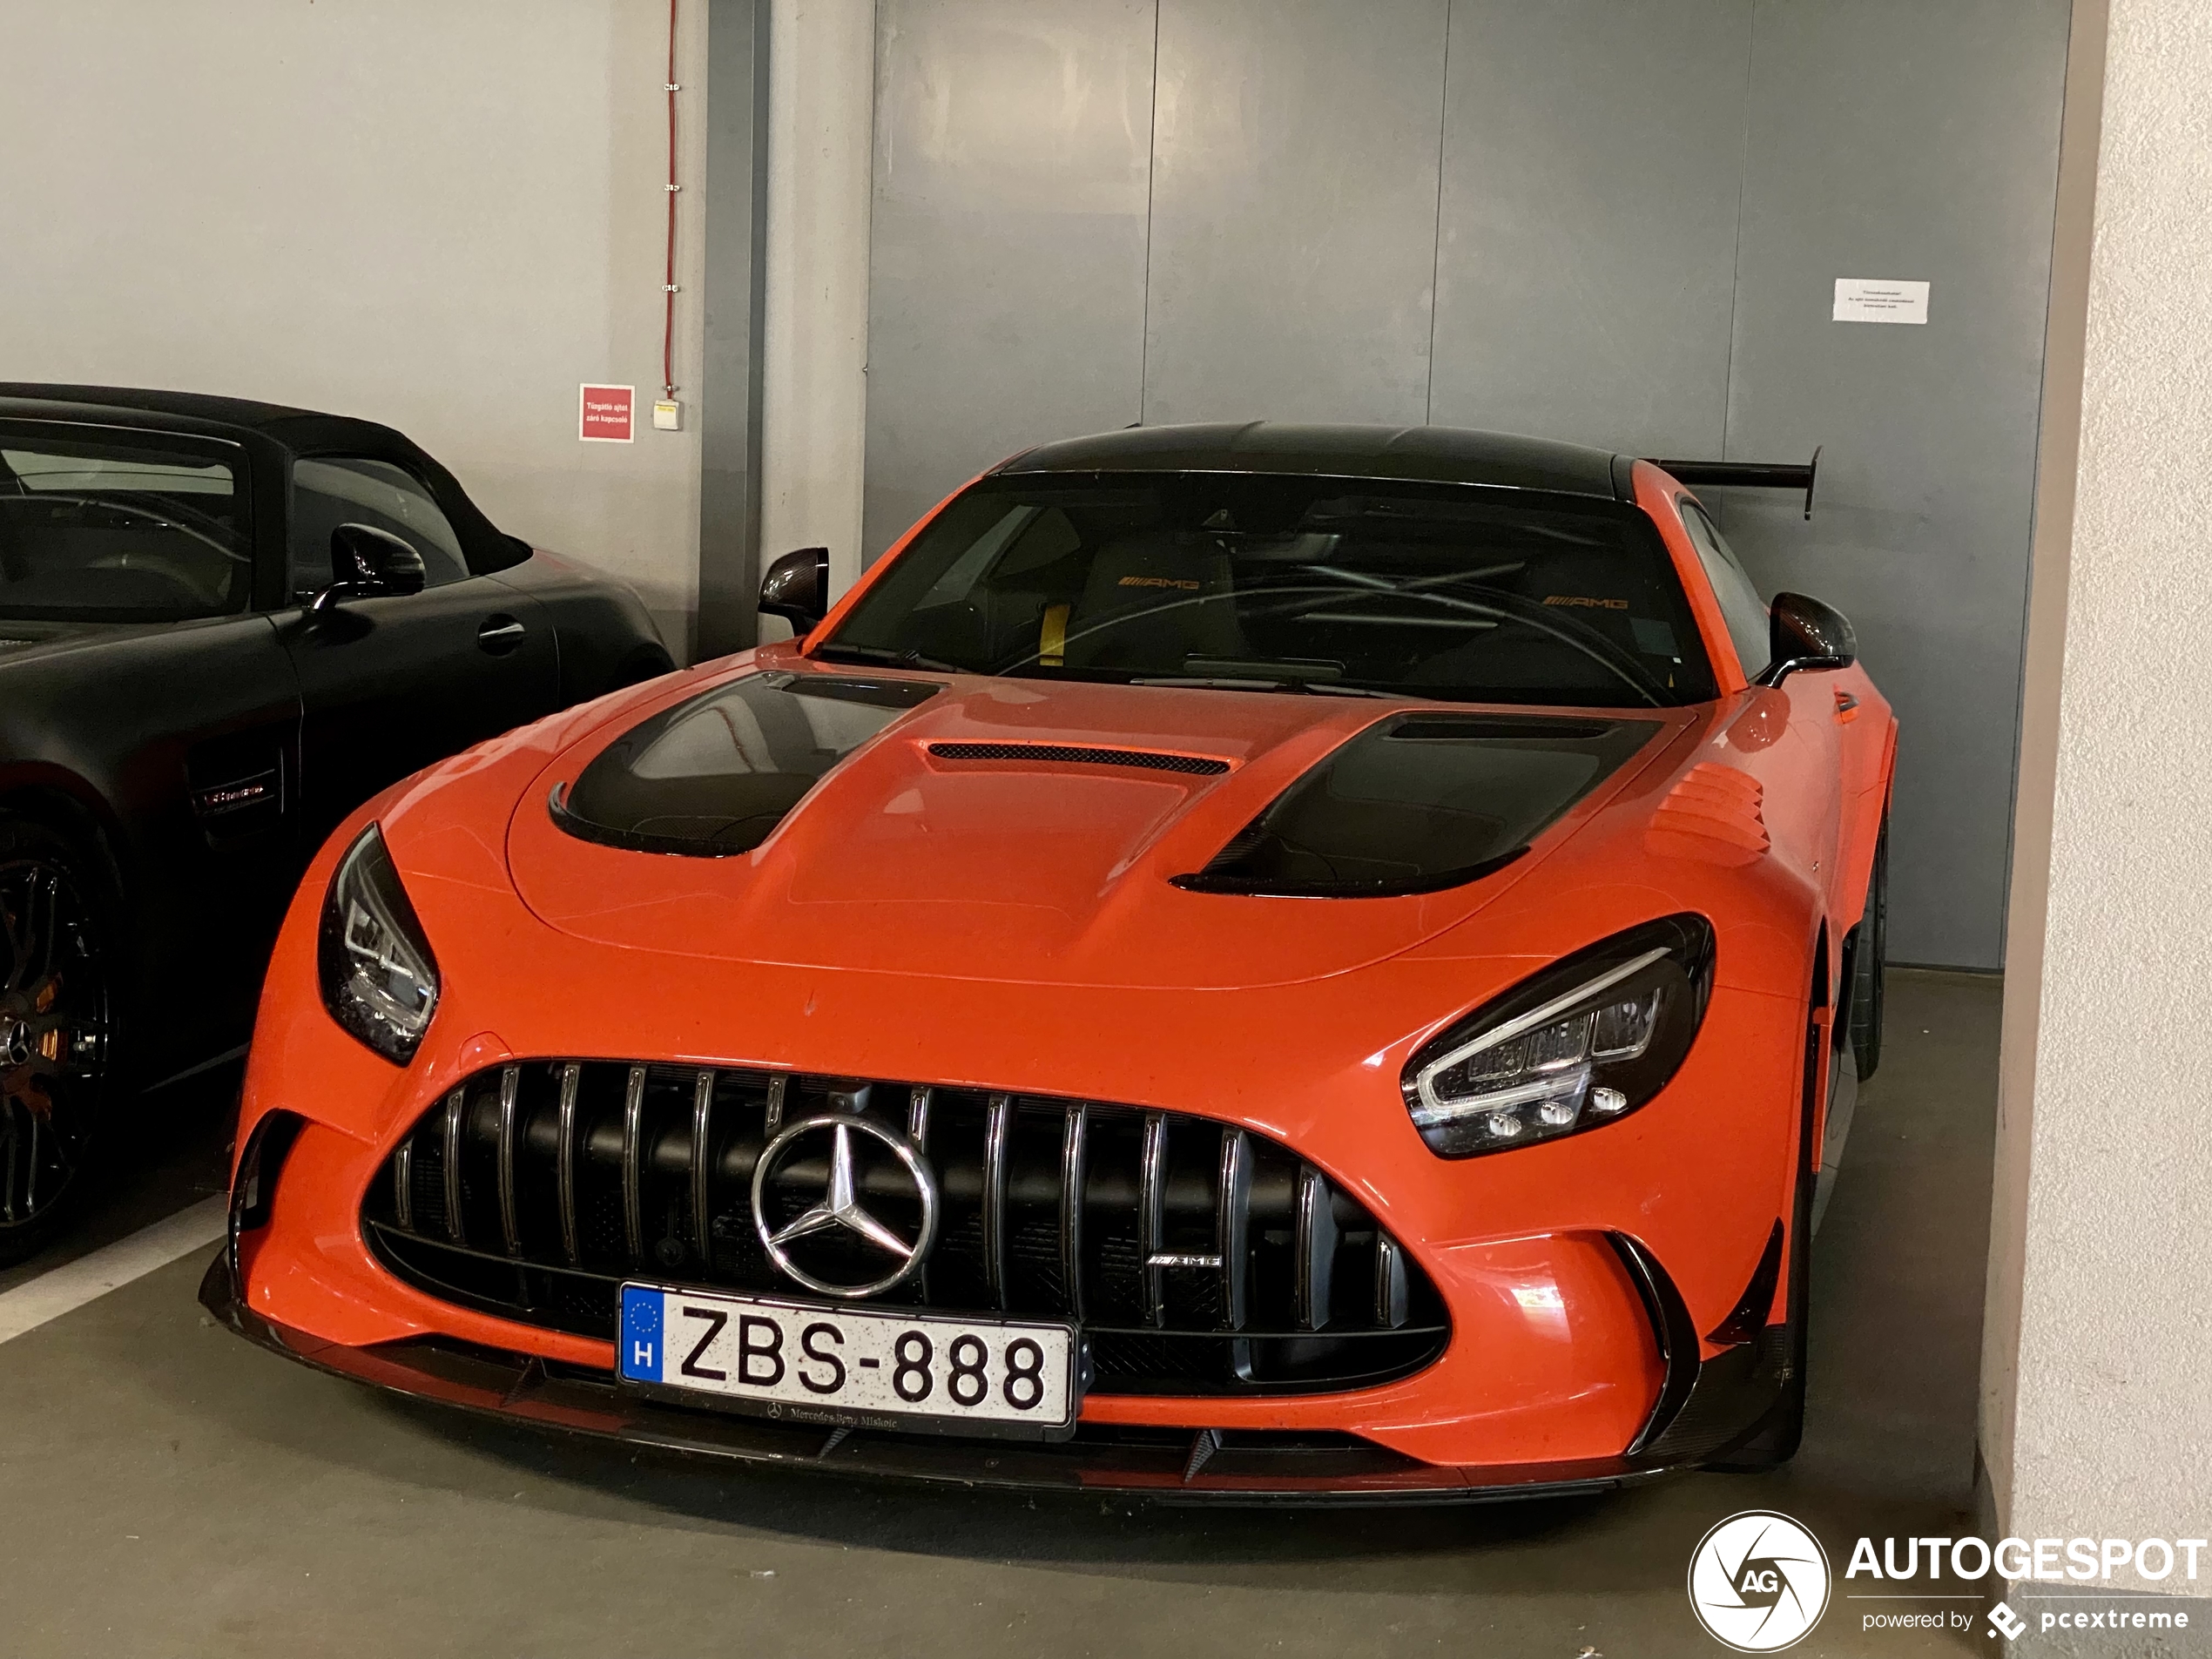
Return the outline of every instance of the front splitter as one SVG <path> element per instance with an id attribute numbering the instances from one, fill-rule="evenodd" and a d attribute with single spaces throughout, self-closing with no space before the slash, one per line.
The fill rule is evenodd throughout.
<path id="1" fill-rule="evenodd" d="M 1231 1430 L 1132 1431 L 1115 1426 L 1081 1426 L 1074 1440 L 1049 1445 L 976 1441 L 862 1430 L 842 1432 L 670 1405 L 617 1388 L 612 1379 L 526 1355 L 434 1337 L 350 1348 L 260 1318 L 241 1302 L 226 1250 L 212 1260 L 199 1288 L 200 1303 L 230 1329 L 264 1349 L 331 1374 L 504 1422 L 681 1454 L 850 1476 L 897 1480 L 974 1489 L 1119 1494 L 1163 1503 L 1263 1507 L 1371 1507 L 1451 1504 L 1595 1495 L 1664 1473 L 1615 1459 L 1499 1467 L 1430 1465 L 1349 1437 L 1273 1437 Z"/>

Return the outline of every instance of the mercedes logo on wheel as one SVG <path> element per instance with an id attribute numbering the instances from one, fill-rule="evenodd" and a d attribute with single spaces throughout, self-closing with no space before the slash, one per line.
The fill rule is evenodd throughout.
<path id="1" fill-rule="evenodd" d="M 751 1203 L 755 1226 L 769 1258 L 790 1278 L 819 1293 L 852 1300 L 894 1289 L 921 1268 L 934 1241 L 938 1218 L 938 1195 L 934 1175 L 915 1148 L 898 1132 L 863 1116 L 834 1114 L 812 1116 L 786 1128 L 767 1144 L 754 1170 Z M 887 1174 L 909 1188 L 919 1204 L 919 1225 L 911 1239 L 870 1211 L 862 1202 L 862 1191 Z M 767 1207 L 772 1194 L 790 1190 L 776 1175 L 787 1163 L 803 1162 L 826 1171 L 819 1198 L 796 1217 L 778 1225 Z M 873 1140 L 890 1156 L 868 1159 L 865 1173 L 854 1138 Z M 888 1261 L 889 1271 L 868 1278 L 867 1266 Z M 794 1246 L 808 1254 L 813 1271 L 794 1258 Z"/>
<path id="2" fill-rule="evenodd" d="M 1830 1595 L 1831 1571 L 1823 1547 L 1807 1527 L 1776 1512 L 1749 1511 L 1727 1518 L 1708 1531 L 1693 1554 L 1689 1574 L 1689 1596 L 1699 1622 L 1718 1641 L 1742 1652 L 1769 1653 L 1789 1648 L 1811 1631 L 1824 1610 Z"/>

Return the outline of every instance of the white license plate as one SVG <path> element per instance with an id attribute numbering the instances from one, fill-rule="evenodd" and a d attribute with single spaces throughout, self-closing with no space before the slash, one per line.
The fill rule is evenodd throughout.
<path id="1" fill-rule="evenodd" d="M 795 1420 L 910 1427 L 967 1426 L 979 1433 L 1055 1435 L 1072 1431 L 1077 1405 L 1076 1334 L 1070 1325 L 833 1306 L 627 1283 L 622 1288 L 617 1372 L 626 1381 L 705 1395 L 741 1409 Z"/>

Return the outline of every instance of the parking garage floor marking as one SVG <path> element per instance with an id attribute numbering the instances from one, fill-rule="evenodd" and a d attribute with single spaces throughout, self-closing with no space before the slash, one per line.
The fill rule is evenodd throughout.
<path id="1" fill-rule="evenodd" d="M 224 1237 L 226 1225 L 226 1197 L 217 1194 L 120 1240 L 64 1264 L 0 1295 L 0 1343 L 7 1342 Z"/>

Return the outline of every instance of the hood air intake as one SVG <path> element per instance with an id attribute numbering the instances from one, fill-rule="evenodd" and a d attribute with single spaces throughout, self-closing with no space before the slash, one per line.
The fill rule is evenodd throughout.
<path id="1" fill-rule="evenodd" d="M 1218 776 L 1230 771 L 1229 762 L 1215 758 L 1170 752 L 1107 747 L 1019 742 L 939 741 L 927 745 L 932 758 L 947 760 L 1052 765 L 1074 764 L 1121 766 L 1197 776 Z"/>

